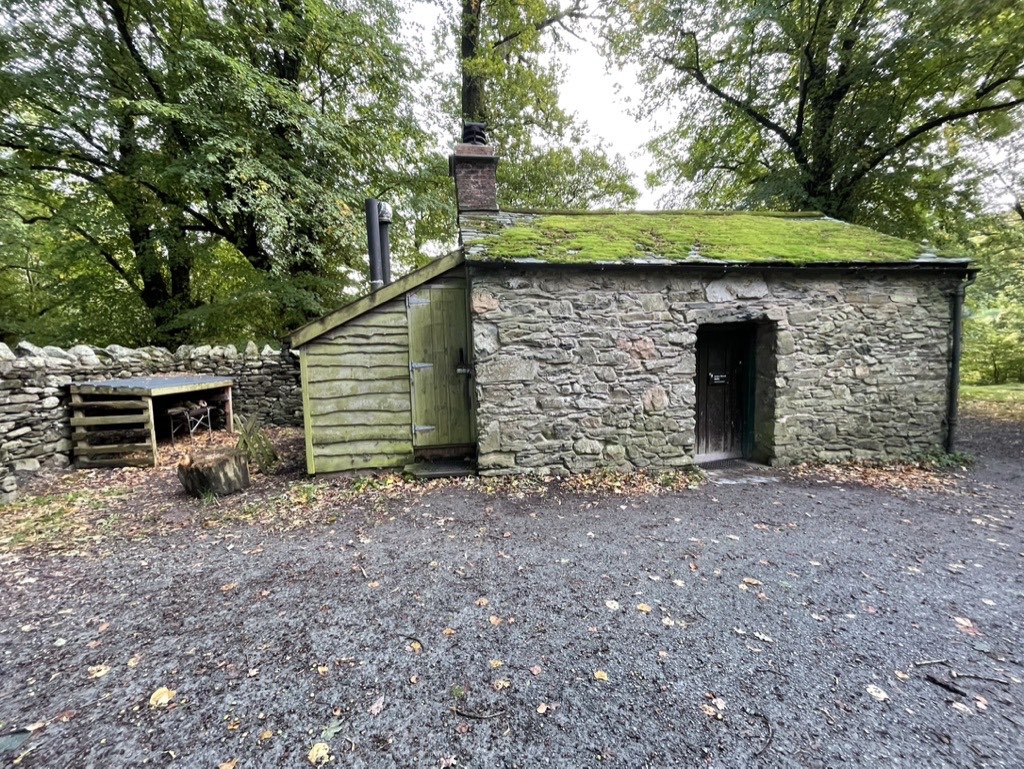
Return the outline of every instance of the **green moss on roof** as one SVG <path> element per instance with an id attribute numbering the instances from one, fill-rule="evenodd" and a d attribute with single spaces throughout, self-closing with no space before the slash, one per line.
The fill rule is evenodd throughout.
<path id="1" fill-rule="evenodd" d="M 790 214 L 711 212 L 667 212 L 663 213 L 610 213 L 556 214 L 515 217 L 514 224 L 497 232 L 491 231 L 478 240 L 483 250 L 470 258 L 489 260 L 535 259 L 560 263 L 586 263 L 656 258 L 672 260 L 710 259 L 731 262 L 781 262 L 800 264 L 823 262 L 897 262 L 913 260 L 922 254 L 920 245 L 815 214 Z"/>

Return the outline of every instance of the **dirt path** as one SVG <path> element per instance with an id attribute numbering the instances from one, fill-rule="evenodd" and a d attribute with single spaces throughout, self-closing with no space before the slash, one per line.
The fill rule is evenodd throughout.
<path id="1" fill-rule="evenodd" d="M 1024 441 L 1020 425 L 967 420 L 964 447 L 982 459 L 951 491 L 889 491 L 768 472 L 767 483 L 711 483 L 698 490 L 650 497 L 553 493 L 540 497 L 449 488 L 360 510 L 342 505 L 331 524 L 280 531 L 247 524 L 206 531 L 198 527 L 117 547 L 104 559 L 21 553 L 0 557 L 0 735 L 42 723 L 12 756 L 30 750 L 21 767 L 303 767 L 314 744 L 327 742 L 338 767 L 691 766 L 738 767 L 930 766 L 1017 767 L 1024 752 L 1024 549 L 1018 512 L 1024 493 Z M 169 708 L 150 709 L 149 698 L 161 685 L 177 692 Z"/>

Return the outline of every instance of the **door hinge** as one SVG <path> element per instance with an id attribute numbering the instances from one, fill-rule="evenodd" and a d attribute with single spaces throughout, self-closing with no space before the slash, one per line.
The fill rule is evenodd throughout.
<path id="1" fill-rule="evenodd" d="M 416 434 L 428 432 L 436 430 L 436 426 L 424 425 L 413 425 L 413 433 Z"/>
<path id="2" fill-rule="evenodd" d="M 434 364 L 430 363 L 414 362 L 410 362 L 410 371 L 414 371 L 428 369 L 432 369 Z"/>

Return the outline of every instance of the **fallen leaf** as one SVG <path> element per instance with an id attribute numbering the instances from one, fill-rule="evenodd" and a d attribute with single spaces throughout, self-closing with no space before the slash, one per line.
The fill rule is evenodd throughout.
<path id="1" fill-rule="evenodd" d="M 331 758 L 330 747 L 326 743 L 318 742 L 312 747 L 308 754 L 308 760 L 313 766 L 320 767 L 327 763 Z"/>
<path id="2" fill-rule="evenodd" d="M 982 603 L 986 605 L 987 606 L 996 606 L 995 601 L 994 601 L 990 599 L 982 599 Z"/>
<path id="3" fill-rule="evenodd" d="M 492 659 L 489 664 L 491 669 L 497 669 L 503 666 L 503 661 L 496 659 Z"/>
<path id="4" fill-rule="evenodd" d="M 898 679 L 902 681 L 906 681 L 910 679 L 910 676 L 906 673 L 899 670 L 895 670 L 895 675 Z"/>
<path id="5" fill-rule="evenodd" d="M 636 606 L 637 611 L 646 614 L 650 613 L 652 611 L 652 607 L 645 603 L 641 603 Z"/>
<path id="6" fill-rule="evenodd" d="M 232 582 L 222 585 L 219 590 L 223 593 L 228 593 L 232 591 L 238 587 L 238 582 Z"/>
<path id="7" fill-rule="evenodd" d="M 240 729 L 241 723 L 239 719 L 234 719 L 228 723 L 227 728 L 230 731 L 236 731 Z"/>
<path id="8" fill-rule="evenodd" d="M 77 711 L 72 709 L 61 711 L 55 719 L 59 721 L 65 723 L 70 721 L 77 715 Z"/>
<path id="9" fill-rule="evenodd" d="M 604 671 L 598 670 L 594 672 L 594 678 L 599 681 L 607 682 L 609 679 L 608 674 Z"/>
<path id="10" fill-rule="evenodd" d="M 107 631 L 109 629 L 110 625 L 109 623 L 105 622 L 101 624 L 100 624 L 98 628 L 98 632 L 102 633 Z"/>
<path id="11" fill-rule="evenodd" d="M 707 717 L 719 720 L 723 720 L 723 714 L 713 706 L 706 703 L 701 703 L 700 707 L 702 711 Z"/>
<path id="12" fill-rule="evenodd" d="M 449 769 L 457 764 L 457 758 L 453 755 L 441 756 L 439 765 L 440 769 Z"/>
<path id="13" fill-rule="evenodd" d="M 606 600 L 605 604 L 608 609 L 612 611 L 617 611 L 621 609 L 619 602 L 615 600 Z"/>
<path id="14" fill-rule="evenodd" d="M 540 703 L 537 708 L 537 712 L 542 715 L 547 713 L 549 709 L 547 703 Z"/>
<path id="15" fill-rule="evenodd" d="M 422 644 L 418 641 L 412 640 L 408 646 L 409 649 L 415 654 L 420 654 L 422 650 Z"/>
<path id="16" fill-rule="evenodd" d="M 681 588 L 685 586 L 685 582 L 683 580 L 679 579 L 674 579 L 673 582 L 674 585 Z"/>
<path id="17" fill-rule="evenodd" d="M 673 627 L 677 623 L 670 617 L 666 616 L 662 618 L 662 624 L 668 627 Z"/>
<path id="18" fill-rule="evenodd" d="M 384 703 L 385 699 L 383 695 L 382 695 L 370 706 L 369 710 L 370 714 L 375 715 L 379 715 L 382 711 L 384 707 Z"/>
<path id="19" fill-rule="evenodd" d="M 461 722 L 454 727 L 459 734 L 467 734 L 471 732 L 472 728 L 470 724 L 466 722 Z"/>
<path id="20" fill-rule="evenodd" d="M 758 586 L 763 585 L 761 581 L 754 578 L 748 577 L 744 577 L 742 581 L 745 584 L 751 586 Z"/>
<path id="21" fill-rule="evenodd" d="M 867 693 L 874 699 L 880 702 L 884 702 L 890 699 L 888 694 L 882 689 L 876 685 L 870 684 L 866 686 Z"/>
<path id="22" fill-rule="evenodd" d="M 531 675 L 538 676 L 541 674 L 542 670 L 541 666 L 535 665 L 530 668 Z"/>
<path id="23" fill-rule="evenodd" d="M 489 622 L 494 626 L 498 626 L 502 624 L 502 620 L 499 616 L 495 615 L 491 615 L 489 618 Z"/>
<path id="24" fill-rule="evenodd" d="M 260 733 L 259 737 L 260 741 L 266 741 L 270 740 L 273 736 L 273 732 L 268 729 Z"/>
<path id="25" fill-rule="evenodd" d="M 417 684 L 420 678 L 416 675 L 414 675 L 410 677 L 409 681 L 413 684 Z"/>
<path id="26" fill-rule="evenodd" d="M 375 580 L 368 582 L 368 587 L 371 589 L 378 589 L 380 586 L 380 582 L 376 580 Z"/>
<path id="27" fill-rule="evenodd" d="M 972 715 L 973 711 L 968 707 L 959 702 L 955 702 L 951 704 L 952 708 L 963 714 L 968 715 Z"/>
<path id="28" fill-rule="evenodd" d="M 138 665 L 141 660 L 141 654 L 137 653 L 130 658 L 127 662 L 127 666 L 130 668 L 134 668 L 138 666 Z"/>
<path id="29" fill-rule="evenodd" d="M 98 679 L 106 675 L 111 671 L 111 667 L 107 665 L 97 665 L 88 667 L 88 675 L 90 679 Z"/>
<path id="30" fill-rule="evenodd" d="M 758 632 L 753 632 L 754 637 L 766 643 L 774 643 L 774 639 L 766 634 Z"/>
<path id="31" fill-rule="evenodd" d="M 489 605 L 489 600 L 485 597 L 479 597 L 475 602 L 476 607 L 485 607 Z"/>
<path id="32" fill-rule="evenodd" d="M 218 769 L 235 769 L 238 763 L 239 759 L 236 758 L 222 763 L 218 765 Z"/>
<path id="33" fill-rule="evenodd" d="M 325 665 L 321 665 L 316 668 L 319 675 L 323 676 L 328 674 L 329 670 L 329 667 Z"/>
<path id="34" fill-rule="evenodd" d="M 501 691 L 510 688 L 512 684 L 510 680 L 506 679 L 499 679 L 494 681 L 492 685 L 495 691 Z"/>
<path id="35" fill-rule="evenodd" d="M 449 637 L 453 636 L 457 633 L 453 628 L 447 627 L 442 630 L 442 635 Z"/>
<path id="36" fill-rule="evenodd" d="M 168 689 L 167 687 L 160 687 L 152 693 L 148 704 L 152 708 L 158 708 L 167 706 L 173 701 L 176 695 L 176 691 Z"/>
<path id="37" fill-rule="evenodd" d="M 327 741 L 334 739 L 343 729 L 343 724 L 339 719 L 334 719 L 321 730 L 320 740 Z"/>

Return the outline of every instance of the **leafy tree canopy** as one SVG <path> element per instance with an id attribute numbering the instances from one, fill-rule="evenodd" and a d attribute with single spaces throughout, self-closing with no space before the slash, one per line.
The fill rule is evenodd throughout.
<path id="1" fill-rule="evenodd" d="M 0 269 L 11 285 L 29 286 L 0 317 L 0 332 L 53 341 L 173 342 L 198 338 L 273 337 L 339 301 L 344 289 L 362 276 L 361 200 L 368 194 L 405 189 L 424 153 L 425 137 L 413 121 L 407 88 L 417 75 L 397 42 L 398 15 L 391 2 L 354 0 L 343 5 L 326 0 L 250 0 L 244 3 L 210 4 L 194 0 L 12 0 L 0 36 L 0 243 L 19 245 L 4 249 Z M 91 302 L 106 302 L 122 327 L 84 320 Z"/>
<path id="2" fill-rule="evenodd" d="M 667 106 L 679 119 L 652 144 L 660 171 L 656 180 L 690 190 L 698 204 L 810 209 L 905 236 L 921 236 L 935 212 L 961 208 L 975 196 L 974 181 L 963 155 L 963 139 L 973 131 L 993 137 L 1008 133 L 1019 118 L 1012 110 L 1024 103 L 1024 9 L 1014 0 L 658 0 L 640 3 L 622 1 L 611 4 L 605 34 L 608 50 L 621 62 L 640 66 L 649 110 Z"/>
<path id="3" fill-rule="evenodd" d="M 509 0 L 460 0 L 458 17 L 450 20 L 459 42 L 459 115 L 464 122 L 485 122 L 503 158 L 499 168 L 499 196 L 504 207 L 568 208 L 581 209 L 602 207 L 621 208 L 634 204 L 638 196 L 622 157 L 609 155 L 600 144 L 586 144 L 584 128 L 558 104 L 558 91 L 564 77 L 559 58 L 569 52 L 568 37 L 579 35 L 581 25 L 590 14 L 583 1 L 526 0 L 520 3 Z"/>

